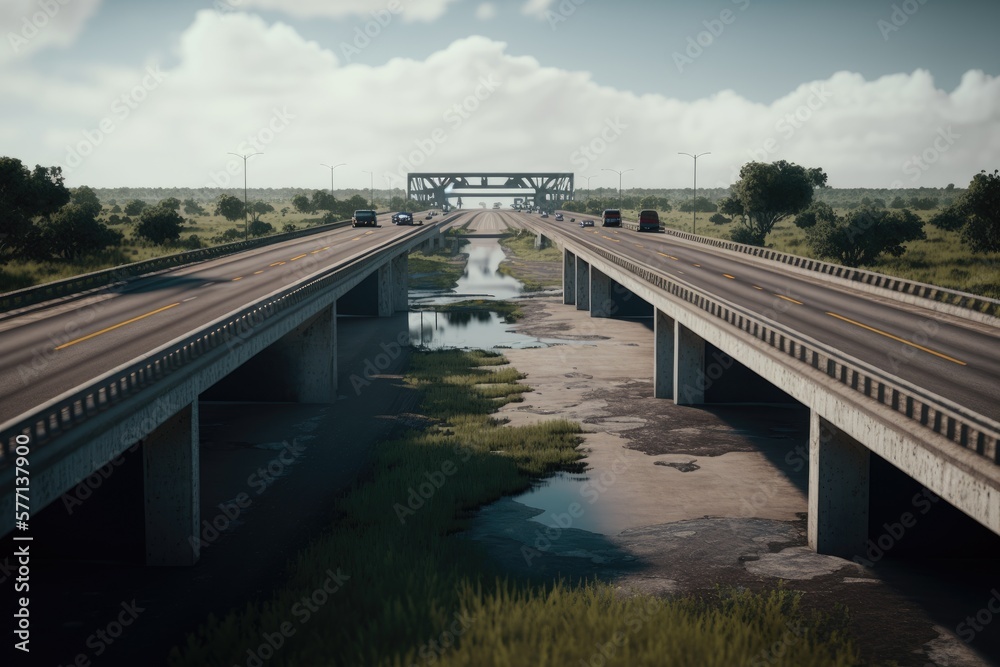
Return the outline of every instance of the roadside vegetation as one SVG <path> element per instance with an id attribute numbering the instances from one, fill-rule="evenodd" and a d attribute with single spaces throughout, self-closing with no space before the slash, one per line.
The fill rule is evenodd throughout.
<path id="1" fill-rule="evenodd" d="M 460 233 L 446 233 L 444 246 L 431 251 L 424 250 L 411 252 L 408 257 L 408 271 L 409 289 L 422 290 L 449 290 L 457 287 L 459 279 L 465 274 L 468 256 L 461 251 L 461 247 L 467 243 Z"/>
<path id="2" fill-rule="evenodd" d="M 411 306 L 411 311 L 425 310 L 449 313 L 462 313 L 472 315 L 496 313 L 503 318 L 506 323 L 514 323 L 523 317 L 523 312 L 519 304 L 513 301 L 481 299 L 469 299 L 452 303 L 423 306 Z"/>
<path id="3" fill-rule="evenodd" d="M 857 652 L 843 630 L 844 618 L 831 619 L 802 610 L 799 595 L 781 589 L 765 593 L 723 590 L 712 596 L 664 598 L 618 591 L 609 585 L 584 581 L 525 580 L 499 572 L 482 546 L 455 534 L 467 526 L 471 511 L 500 497 L 526 490 L 537 478 L 560 470 L 581 471 L 580 426 L 562 419 L 517 427 L 506 426 L 493 413 L 530 390 L 500 354 L 480 351 L 414 352 L 406 382 L 422 394 L 420 409 L 431 426 L 408 431 L 376 448 L 371 476 L 346 493 L 338 508 L 339 520 L 290 564 L 287 582 L 268 599 L 208 621 L 170 656 L 172 667 L 265 664 L 282 666 L 327 665 L 567 665 L 714 665 L 755 664 L 808 666 L 856 664 Z"/>

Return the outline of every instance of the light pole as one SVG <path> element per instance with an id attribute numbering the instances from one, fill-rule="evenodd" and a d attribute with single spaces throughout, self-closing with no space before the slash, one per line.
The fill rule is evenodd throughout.
<path id="1" fill-rule="evenodd" d="M 692 202 L 692 212 L 693 216 L 692 227 L 692 233 L 696 235 L 696 201 L 697 179 L 697 159 L 701 156 L 711 154 L 708 152 L 693 155 L 688 153 L 680 152 L 678 154 L 686 155 L 692 157 L 694 160 L 694 178 Z"/>
<path id="2" fill-rule="evenodd" d="M 321 165 L 330 169 L 331 175 L 331 186 L 330 191 L 332 196 L 334 192 L 334 170 L 341 166 L 346 166 L 346 163 L 340 163 L 336 165 L 331 166 L 326 164 L 321 163 Z"/>
<path id="3" fill-rule="evenodd" d="M 587 184 L 588 200 L 592 195 L 591 189 L 589 184 L 591 179 L 600 175 L 592 175 L 590 176 L 585 176 L 583 177 L 587 180 Z"/>
<path id="4" fill-rule="evenodd" d="M 635 169 L 629 169 L 622 171 L 611 169 L 605 168 L 601 170 L 613 172 L 619 175 L 619 209 L 621 209 L 623 200 L 622 195 L 622 175 L 629 172 Z"/>
<path id="5" fill-rule="evenodd" d="M 249 158 L 255 155 L 262 154 L 261 152 L 257 152 L 250 154 L 240 154 L 229 152 L 228 154 L 242 158 L 244 162 L 244 204 L 245 226 L 245 236 L 244 241 L 248 240 L 248 215 L 247 192 L 247 170 L 246 163 Z"/>
<path id="6" fill-rule="evenodd" d="M 362 170 L 362 173 L 368 173 L 370 176 L 370 189 L 371 205 L 374 210 L 374 205 L 373 182 L 373 171 Z"/>
<path id="7" fill-rule="evenodd" d="M 387 209 L 391 208 L 391 191 L 392 191 L 391 187 L 390 178 L 388 175 L 384 175 L 384 179 L 386 184 L 387 196 Z"/>

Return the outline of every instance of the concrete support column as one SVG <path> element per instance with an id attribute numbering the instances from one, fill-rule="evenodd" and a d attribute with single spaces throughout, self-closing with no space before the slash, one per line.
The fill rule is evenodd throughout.
<path id="1" fill-rule="evenodd" d="M 674 399 L 676 405 L 690 405 L 701 404 L 705 402 L 706 379 L 704 371 L 705 349 L 705 343 L 702 338 L 679 322 L 675 320 L 674 365 Z"/>
<path id="2" fill-rule="evenodd" d="M 576 297 L 575 301 L 577 310 L 589 310 L 590 302 L 590 265 L 580 257 L 576 257 Z"/>
<path id="3" fill-rule="evenodd" d="M 813 411 L 810 420 L 809 477 L 807 533 L 809 546 L 818 553 L 849 558 L 864 554 L 868 536 L 869 502 L 869 450 L 851 437 L 841 432 Z"/>
<path id="4" fill-rule="evenodd" d="M 388 317 L 394 315 L 394 299 L 392 273 L 392 268 L 391 263 L 382 266 L 378 269 L 377 276 L 377 317 Z"/>
<path id="5" fill-rule="evenodd" d="M 563 304 L 575 304 L 576 298 L 576 267 L 577 257 L 569 251 L 564 249 L 563 254 Z"/>
<path id="6" fill-rule="evenodd" d="M 333 403 L 336 399 L 337 367 L 336 302 L 315 317 L 301 325 L 278 341 L 274 346 L 288 377 L 286 384 L 294 400 L 303 403 Z"/>
<path id="7" fill-rule="evenodd" d="M 147 565 L 168 566 L 194 565 L 200 556 L 200 485 L 198 405 L 196 400 L 168 419 L 142 441 L 143 465 L 146 559 Z"/>
<path id="8" fill-rule="evenodd" d="M 548 240 L 543 234 L 539 233 L 536 236 L 534 244 L 534 248 L 538 250 L 548 247 Z"/>
<path id="9" fill-rule="evenodd" d="M 592 265 L 590 272 L 590 313 L 592 317 L 610 318 L 614 310 L 614 301 L 612 297 L 612 279 Z"/>
<path id="10" fill-rule="evenodd" d="M 395 312 L 408 311 L 408 254 L 404 253 L 391 260 L 393 308 Z"/>
<path id="11" fill-rule="evenodd" d="M 654 397 L 670 399 L 674 398 L 674 367 L 675 345 L 675 320 L 656 308 L 654 318 Z"/>

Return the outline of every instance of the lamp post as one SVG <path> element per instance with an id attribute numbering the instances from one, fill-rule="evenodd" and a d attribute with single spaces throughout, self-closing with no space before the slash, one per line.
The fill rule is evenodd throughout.
<path id="1" fill-rule="evenodd" d="M 368 173 L 370 176 L 370 192 L 371 202 L 370 204 L 374 210 L 374 205 L 373 182 L 373 171 L 362 170 L 362 173 Z"/>
<path id="2" fill-rule="evenodd" d="M 629 169 L 622 171 L 611 169 L 605 168 L 601 170 L 613 172 L 619 175 L 619 209 L 621 209 L 623 200 L 622 191 L 622 175 L 629 172 L 635 169 Z"/>
<path id="3" fill-rule="evenodd" d="M 590 180 L 595 177 L 600 176 L 598 175 L 592 175 L 590 176 L 584 176 L 584 177 L 587 181 L 587 187 L 588 197 L 589 199 L 592 195 L 591 189 L 589 183 L 590 185 Z"/>
<path id="4" fill-rule="evenodd" d="M 692 208 L 693 219 L 692 224 L 692 233 L 696 235 L 696 201 L 697 179 L 697 159 L 701 156 L 711 154 L 707 152 L 693 155 L 689 153 L 679 152 L 678 154 L 686 155 L 692 157 L 694 160 L 694 181 L 693 185 Z"/>
<path id="5" fill-rule="evenodd" d="M 341 166 L 346 166 L 346 163 L 340 163 L 333 166 L 321 163 L 321 165 L 330 169 L 331 177 L 331 186 L 330 191 L 332 196 L 334 192 L 334 170 Z"/>
<path id="6" fill-rule="evenodd" d="M 387 196 L 387 209 L 391 208 L 391 194 L 392 190 L 391 185 L 391 180 L 388 175 L 384 175 L 384 179 L 386 184 Z"/>
<path id="7" fill-rule="evenodd" d="M 245 226 L 245 236 L 244 241 L 248 240 L 248 215 L 247 192 L 247 168 L 246 163 L 249 158 L 255 155 L 262 154 L 261 152 L 257 152 L 250 154 L 240 154 L 229 152 L 228 154 L 242 158 L 244 162 L 244 204 Z"/>

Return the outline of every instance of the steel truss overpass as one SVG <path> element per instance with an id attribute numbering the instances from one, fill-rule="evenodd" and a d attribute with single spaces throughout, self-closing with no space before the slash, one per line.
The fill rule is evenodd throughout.
<path id="1" fill-rule="evenodd" d="M 572 199 L 574 190 L 574 174 L 566 172 L 539 173 L 511 172 L 460 172 L 412 173 L 408 174 L 407 192 L 408 198 L 441 206 L 447 205 L 450 198 L 471 197 L 520 197 L 532 202 L 535 207 L 556 208 L 562 202 Z"/>

